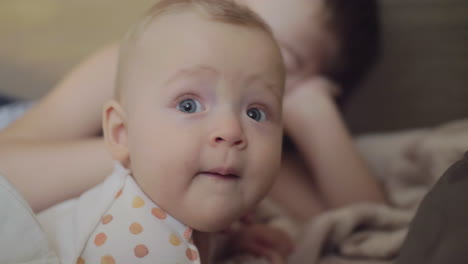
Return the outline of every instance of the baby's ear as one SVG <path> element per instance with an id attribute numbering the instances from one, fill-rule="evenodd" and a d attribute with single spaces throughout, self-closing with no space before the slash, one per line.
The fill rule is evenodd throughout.
<path id="1" fill-rule="evenodd" d="M 104 105 L 103 112 L 103 132 L 105 141 L 108 149 L 111 154 L 113 159 L 121 162 L 125 166 L 129 164 L 129 152 L 127 138 L 126 118 L 124 110 L 118 102 L 114 100 L 111 100 Z"/>

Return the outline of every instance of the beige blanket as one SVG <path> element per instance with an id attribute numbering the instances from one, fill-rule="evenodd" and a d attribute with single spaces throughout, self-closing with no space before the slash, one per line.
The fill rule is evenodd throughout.
<path id="1" fill-rule="evenodd" d="M 359 204 L 327 212 L 315 218 L 304 226 L 297 225 L 290 219 L 281 214 L 275 206 L 267 201 L 261 206 L 262 210 L 276 216 L 270 223 L 284 229 L 297 239 L 297 248 L 287 263 L 296 264 L 375 264 L 392 263 L 398 253 L 407 232 L 408 226 L 421 200 L 431 187 L 449 166 L 461 157 L 468 148 L 468 120 L 459 120 L 437 127 L 394 133 L 367 135 L 356 139 L 359 148 L 379 179 L 390 202 L 390 206 L 367 204 Z M 246 256 L 241 256 L 226 263 L 260 264 L 266 261 Z"/>

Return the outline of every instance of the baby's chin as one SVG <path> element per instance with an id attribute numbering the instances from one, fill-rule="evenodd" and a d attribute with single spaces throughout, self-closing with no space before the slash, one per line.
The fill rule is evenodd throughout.
<path id="1" fill-rule="evenodd" d="M 211 213 L 207 213 L 198 215 L 195 219 L 190 219 L 193 220 L 184 224 L 189 226 L 195 230 L 203 232 L 218 232 L 224 230 L 228 228 L 236 221 L 240 219 L 244 211 L 237 210 L 237 212 L 230 212 L 223 214 L 219 212 L 213 214 Z"/>

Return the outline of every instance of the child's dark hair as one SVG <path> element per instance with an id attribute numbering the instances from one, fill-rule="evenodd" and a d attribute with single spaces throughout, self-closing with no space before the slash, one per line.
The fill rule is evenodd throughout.
<path id="1" fill-rule="evenodd" d="M 377 60 L 380 50 L 381 41 L 380 36 L 380 32 L 379 9 L 377 0 L 357 0 L 353 1 L 347 0 L 326 0 L 327 7 L 332 15 L 330 17 L 330 24 L 331 28 L 336 34 L 337 40 L 339 44 L 339 48 L 336 61 L 331 66 L 325 74 L 339 85 L 342 89 L 344 98 L 354 88 L 358 85 L 361 80 L 365 77 Z"/>

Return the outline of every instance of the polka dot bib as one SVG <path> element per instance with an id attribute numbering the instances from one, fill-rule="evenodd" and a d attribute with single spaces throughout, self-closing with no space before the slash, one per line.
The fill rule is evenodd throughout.
<path id="1" fill-rule="evenodd" d="M 114 194 L 115 198 L 109 209 L 105 212 L 96 228 L 91 234 L 76 264 L 106 264 L 149 263 L 153 264 L 166 263 L 177 264 L 200 263 L 198 251 L 192 241 L 192 229 L 186 226 L 155 205 L 140 189 L 132 177 L 128 175 L 123 188 Z"/>

